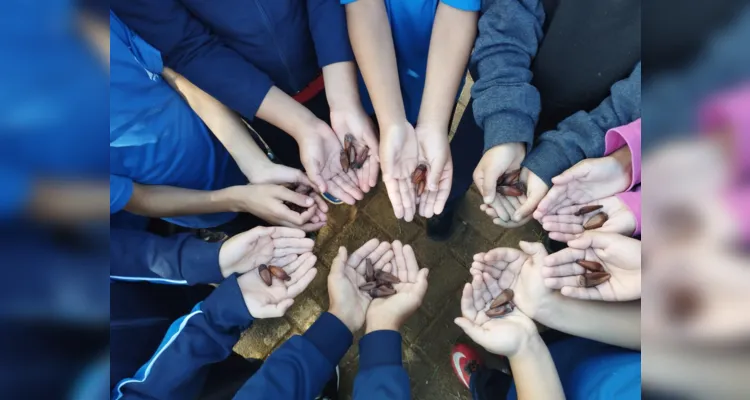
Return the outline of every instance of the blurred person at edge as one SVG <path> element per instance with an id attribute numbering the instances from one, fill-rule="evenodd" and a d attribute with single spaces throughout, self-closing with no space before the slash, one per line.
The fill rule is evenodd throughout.
<path id="1" fill-rule="evenodd" d="M 475 166 L 473 179 L 483 196 L 484 204 L 480 207 L 498 224 L 505 227 L 515 227 L 526 223 L 550 188 L 552 178 L 586 158 L 601 157 L 605 150 L 605 134 L 609 129 L 628 124 L 641 117 L 641 74 L 640 49 L 641 1 L 605 1 L 592 4 L 577 1 L 495 0 L 484 2 L 479 24 L 479 33 L 470 63 L 470 71 L 475 80 L 470 101 L 455 135 L 462 135 L 466 131 L 485 140 L 476 140 L 474 150 L 466 153 Z M 526 184 L 526 194 L 518 197 L 496 195 L 496 182 L 505 172 L 521 169 L 520 180 Z"/>
<path id="2" fill-rule="evenodd" d="M 318 191 L 330 193 L 329 199 L 336 204 L 340 201 L 352 204 L 364 197 L 363 193 L 375 186 L 378 172 L 377 143 L 370 120 L 361 108 L 356 83 L 356 68 L 347 36 L 344 11 L 336 0 L 266 0 L 250 2 L 242 0 L 225 0 L 209 2 L 194 0 L 114 0 L 109 6 L 125 24 L 147 42 L 160 51 L 163 63 L 247 120 L 285 165 L 304 170 Z M 344 172 L 339 159 L 346 133 L 354 135 L 358 142 L 369 146 L 371 155 L 361 170 Z"/>
<path id="3" fill-rule="evenodd" d="M 175 72 L 163 67 L 161 54 L 129 29 L 114 13 L 110 11 L 111 56 L 110 105 L 110 211 L 113 215 L 111 225 L 136 227 L 140 224 L 130 213 L 147 217 L 160 218 L 186 228 L 214 228 L 234 234 L 260 222 L 246 215 L 238 215 L 233 212 L 250 213 L 273 225 L 280 225 L 314 231 L 325 225 L 327 205 L 316 193 L 310 196 L 294 191 L 295 186 L 313 186 L 302 171 L 271 162 L 253 140 L 244 123 L 238 116 Z M 288 208 L 283 202 L 288 202 L 307 209 L 303 214 Z M 295 185 L 288 189 L 282 185 Z"/>
<path id="4" fill-rule="evenodd" d="M 4 3 L 0 18 L 0 53 L 5 61 L 0 64 L 0 175 L 3 185 L 0 195 L 0 265 L 9 282 L 0 293 L 0 366 L 3 372 L 0 389 L 3 398 L 33 398 L 79 396 L 99 396 L 106 387 L 108 331 L 109 295 L 105 272 L 108 268 L 106 210 L 108 157 L 103 133 L 108 127 L 107 71 L 100 61 L 108 60 L 108 38 L 106 22 L 83 17 L 72 1 L 29 2 L 17 0 Z"/>

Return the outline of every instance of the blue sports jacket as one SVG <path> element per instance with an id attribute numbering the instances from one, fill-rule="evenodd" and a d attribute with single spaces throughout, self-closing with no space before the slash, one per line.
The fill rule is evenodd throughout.
<path id="1" fill-rule="evenodd" d="M 344 10 L 337 0 L 112 0 L 110 6 L 122 21 L 161 52 L 165 64 L 183 75 L 196 85 L 248 119 L 252 119 L 272 84 L 292 95 L 306 87 L 320 72 L 320 68 L 333 63 L 354 60 L 348 38 Z"/>
<path id="2" fill-rule="evenodd" d="M 253 318 L 248 311 L 235 275 L 223 281 L 205 300 L 197 304 L 190 313 L 176 320 L 169 328 L 164 338 L 150 359 L 132 376 L 115 384 L 111 394 L 112 399 L 131 398 L 192 399 L 200 392 L 210 365 L 223 360 L 230 354 L 242 331 L 251 326 Z M 334 373 L 335 368 L 353 342 L 353 335 L 339 319 L 330 313 L 323 313 L 304 335 L 292 337 L 268 358 L 260 369 L 236 394 L 237 399 L 308 399 L 316 397 Z M 113 230 L 110 235 L 111 279 L 179 285 L 219 281 L 218 254 L 221 243 L 206 243 L 187 233 L 167 238 L 140 231 Z M 355 380 L 354 399 L 410 399 L 409 378 L 402 364 L 401 351 L 401 335 L 394 331 L 377 331 L 365 335 L 360 341 L 360 370 Z"/>

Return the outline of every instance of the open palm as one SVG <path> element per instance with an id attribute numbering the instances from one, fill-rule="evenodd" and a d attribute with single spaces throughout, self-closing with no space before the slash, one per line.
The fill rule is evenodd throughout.
<path id="1" fill-rule="evenodd" d="M 229 238 L 221 247 L 219 253 L 219 264 L 225 278 L 233 273 L 244 273 L 255 269 L 262 264 L 284 265 L 289 263 L 299 256 L 312 251 L 314 245 L 314 241 L 305 237 L 305 232 L 299 229 L 280 227 L 257 227 Z"/>
<path id="2" fill-rule="evenodd" d="M 546 257 L 544 261 L 545 265 L 543 273 L 546 278 L 544 282 L 546 286 L 552 289 L 560 289 L 562 295 L 575 298 L 590 300 L 621 301 L 635 300 L 641 298 L 641 244 L 639 240 L 612 233 L 586 232 L 579 238 L 568 242 L 569 247 Z M 580 283 L 580 277 L 586 270 L 575 262 L 578 260 L 586 260 L 600 263 L 605 271 L 612 276 L 609 280 L 597 286 L 588 288 L 582 287 Z"/>
<path id="3" fill-rule="evenodd" d="M 349 170 L 349 176 L 354 178 L 363 192 L 368 192 L 371 188 L 376 186 L 380 166 L 379 161 L 379 144 L 376 137 L 372 121 L 368 115 L 359 107 L 353 110 L 342 110 L 344 111 L 331 110 L 331 126 L 337 136 L 342 147 L 344 144 L 345 136 L 349 134 L 353 135 L 356 140 L 357 151 L 359 152 L 366 144 L 369 148 L 369 156 L 365 161 L 359 170 Z"/>
<path id="4" fill-rule="evenodd" d="M 573 205 L 579 205 L 615 195 L 624 191 L 630 186 L 632 171 L 624 168 L 616 158 L 609 156 L 607 157 L 583 160 L 560 175 L 552 179 L 553 186 L 539 204 L 533 215 L 535 219 L 540 220 L 544 216 L 555 212 L 560 208 Z"/>
<path id="5" fill-rule="evenodd" d="M 299 140 L 300 158 L 308 176 L 313 183 L 318 186 L 319 190 L 327 192 L 348 204 L 353 204 L 358 200 L 362 200 L 364 196 L 358 185 L 355 175 L 350 171 L 351 175 L 343 171 L 340 160 L 340 153 L 343 148 L 336 135 L 324 122 L 318 121 L 313 133 L 304 136 Z"/>
<path id="6" fill-rule="evenodd" d="M 455 319 L 455 323 L 473 340 L 491 353 L 507 356 L 511 356 L 515 354 L 526 340 L 530 336 L 537 332 L 534 322 L 517 308 L 501 318 L 490 318 L 486 314 L 491 302 L 485 299 L 495 297 L 500 293 L 493 295 L 492 291 L 486 286 L 480 276 L 475 275 L 472 282 L 465 285 L 462 295 L 461 302 L 462 317 Z"/>
<path id="7" fill-rule="evenodd" d="M 419 214 L 427 219 L 442 212 L 450 194 L 453 178 L 453 163 L 448 138 L 448 132 L 433 128 L 429 126 L 419 125 L 416 129 L 420 152 L 420 158 L 428 166 L 425 190 L 418 200 L 419 206 Z"/>
<path id="8" fill-rule="evenodd" d="M 381 132 L 380 157 L 383 180 L 393 207 L 395 216 L 399 219 L 403 218 L 407 222 L 412 220 L 416 211 L 416 199 L 415 188 L 411 181 L 411 176 L 418 164 L 419 158 L 419 147 L 415 131 L 410 123 L 405 121 L 400 126 Z"/>
<path id="9" fill-rule="evenodd" d="M 608 215 L 608 219 L 603 226 L 592 231 L 616 233 L 627 236 L 631 236 L 634 232 L 636 228 L 636 218 L 630 209 L 616 196 L 612 196 L 603 199 L 577 205 L 561 207 L 557 210 L 555 214 L 549 214 L 542 217 L 541 222 L 544 230 L 548 232 L 550 239 L 565 242 L 572 240 L 580 236 L 585 230 L 583 226 L 588 220 L 599 212 L 603 212 Z M 602 208 L 594 212 L 581 216 L 574 215 L 582 206 L 599 206 L 600 204 Z"/>
<path id="10" fill-rule="evenodd" d="M 294 298 L 302 292 L 313 280 L 317 272 L 314 266 L 317 259 L 312 253 L 306 253 L 287 265 L 282 267 L 291 279 L 286 281 L 274 278 L 271 286 L 267 286 L 256 271 L 251 271 L 240 276 L 238 282 L 246 305 L 251 315 L 255 318 L 272 318 L 282 316 L 294 302 Z"/>

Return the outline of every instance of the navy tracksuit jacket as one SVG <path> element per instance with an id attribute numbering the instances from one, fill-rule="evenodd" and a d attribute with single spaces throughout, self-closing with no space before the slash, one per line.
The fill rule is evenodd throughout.
<path id="1" fill-rule="evenodd" d="M 195 398 L 202 388 L 209 366 L 228 357 L 243 330 L 251 326 L 254 319 L 247 310 L 235 275 L 223 280 L 217 262 L 221 243 L 206 243 L 191 234 L 184 234 L 166 238 L 140 231 L 111 230 L 111 281 L 147 281 L 153 284 L 184 285 L 212 282 L 222 282 L 215 290 L 189 312 L 172 323 L 158 346 L 144 350 L 154 354 L 137 370 L 133 369 L 129 377 L 113 383 L 112 398 L 184 399 Z M 303 335 L 292 337 L 268 358 L 260 369 L 244 385 L 236 395 L 236 399 L 313 399 L 333 375 L 335 367 L 353 342 L 353 336 L 346 326 L 332 314 L 324 313 Z M 394 331 L 375 331 L 360 339 L 360 370 L 355 380 L 354 399 L 410 399 L 409 378 L 402 364 L 401 351 L 401 335 Z M 114 371 L 121 357 L 145 351 L 128 340 L 117 340 L 113 334 L 111 363 Z M 121 305 L 113 290 L 111 301 L 113 309 Z M 123 323 L 113 316 L 112 324 Z M 139 303 L 130 301 L 124 308 Z"/>

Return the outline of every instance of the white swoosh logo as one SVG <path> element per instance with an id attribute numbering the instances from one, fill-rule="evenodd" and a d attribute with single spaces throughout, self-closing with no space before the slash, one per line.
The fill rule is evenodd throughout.
<path id="1" fill-rule="evenodd" d="M 466 356 L 461 353 L 457 352 L 453 354 L 453 361 L 455 369 L 456 370 L 459 377 L 464 383 L 467 387 L 469 387 L 469 383 L 465 380 L 463 372 L 461 367 L 460 366 L 460 361 L 462 358 L 466 358 Z"/>

